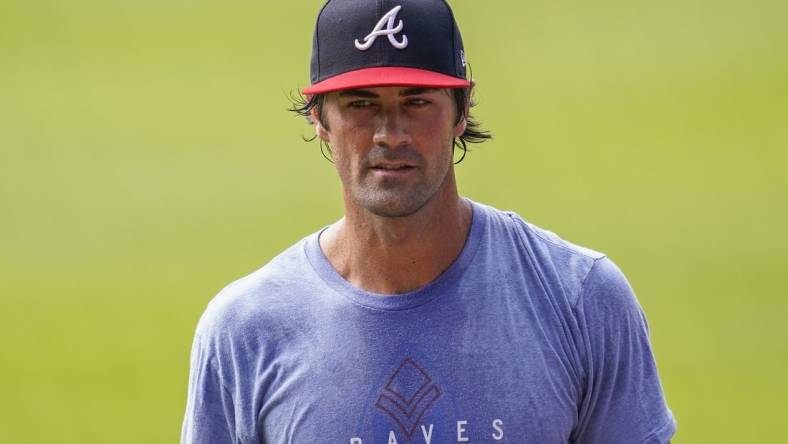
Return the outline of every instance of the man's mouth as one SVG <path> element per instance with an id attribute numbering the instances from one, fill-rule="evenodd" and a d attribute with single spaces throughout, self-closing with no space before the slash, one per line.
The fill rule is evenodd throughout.
<path id="1" fill-rule="evenodd" d="M 415 168 L 414 166 L 406 164 L 383 164 L 379 165 L 373 165 L 371 169 L 392 171 L 410 169 Z"/>
<path id="2" fill-rule="evenodd" d="M 385 177 L 395 177 L 407 175 L 416 169 L 416 166 L 408 163 L 383 163 L 381 164 L 376 164 L 371 166 L 370 169 L 377 175 Z"/>

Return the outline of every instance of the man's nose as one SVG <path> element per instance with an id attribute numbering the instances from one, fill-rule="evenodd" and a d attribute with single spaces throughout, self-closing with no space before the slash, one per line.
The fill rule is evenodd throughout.
<path id="1" fill-rule="evenodd" d="M 373 142 L 377 145 L 392 148 L 409 145 L 412 141 L 408 122 L 408 118 L 402 110 L 398 109 L 387 109 L 380 113 L 377 119 L 375 133 L 373 137 Z"/>

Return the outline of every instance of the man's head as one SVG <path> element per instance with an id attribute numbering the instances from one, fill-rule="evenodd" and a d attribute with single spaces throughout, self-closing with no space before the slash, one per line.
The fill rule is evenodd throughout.
<path id="1" fill-rule="evenodd" d="M 402 216 L 416 211 L 444 186 L 455 187 L 452 167 L 454 146 L 462 148 L 464 157 L 467 142 L 476 143 L 491 138 L 470 116 L 472 82 L 466 78 L 466 63 L 462 40 L 451 10 L 445 0 L 328 0 L 320 12 L 314 34 L 310 86 L 303 91 L 305 96 L 293 106 L 293 111 L 306 116 L 315 127 L 316 135 L 328 145 L 343 183 L 346 196 L 374 213 L 387 216 Z"/>

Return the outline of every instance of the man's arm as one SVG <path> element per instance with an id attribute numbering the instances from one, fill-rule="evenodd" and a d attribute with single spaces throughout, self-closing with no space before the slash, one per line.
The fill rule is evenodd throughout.
<path id="1" fill-rule="evenodd" d="M 586 277 L 575 310 L 582 335 L 585 369 L 585 385 L 577 429 L 573 436 L 577 444 L 663 444 L 669 441 L 676 429 L 676 422 L 665 401 L 649 339 L 648 327 L 645 316 L 625 277 L 612 261 L 603 257 L 596 261 Z"/>
<path id="2" fill-rule="evenodd" d="M 201 443 L 219 444 L 226 443 L 231 444 L 236 442 L 235 429 L 235 419 L 233 401 L 230 393 L 223 384 L 213 362 L 213 355 L 202 342 L 199 331 L 195 336 L 191 359 L 187 404 L 182 429 L 181 444 L 196 444 Z"/>

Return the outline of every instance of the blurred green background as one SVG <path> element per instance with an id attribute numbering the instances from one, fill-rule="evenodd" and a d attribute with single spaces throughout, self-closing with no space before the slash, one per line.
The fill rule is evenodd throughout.
<path id="1" fill-rule="evenodd" d="M 316 144 L 301 141 L 311 128 L 285 111 L 288 92 L 307 85 L 311 30 L 320 1 L 94 0 L 4 0 L 0 8 L 0 443 L 172 443 L 178 440 L 185 401 L 189 349 L 196 320 L 212 296 L 225 284 L 254 270 L 290 244 L 341 216 L 338 180 Z M 478 116 L 497 138 L 473 150 L 457 170 L 462 194 L 509 210 L 574 242 L 608 253 L 626 272 L 649 317 L 654 346 L 669 402 L 680 423 L 674 443 L 762 443 L 783 441 L 786 422 L 788 338 L 785 274 L 788 269 L 788 2 L 782 1 L 453 1 L 478 86 Z"/>

